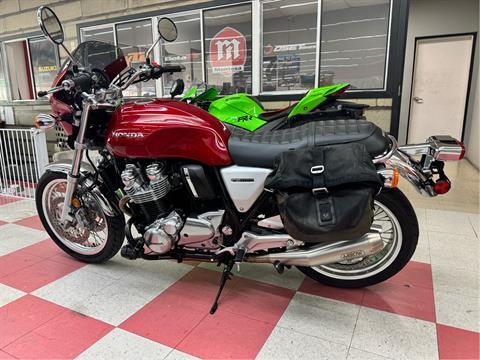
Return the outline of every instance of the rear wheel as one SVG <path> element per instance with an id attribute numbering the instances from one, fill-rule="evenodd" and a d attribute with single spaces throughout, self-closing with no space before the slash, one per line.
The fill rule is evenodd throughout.
<path id="1" fill-rule="evenodd" d="M 382 238 L 386 247 L 380 252 L 374 255 L 333 264 L 324 265 L 313 267 L 298 267 L 299 270 L 316 281 L 332 286 L 346 288 L 354 288 L 368 286 L 379 283 L 391 277 L 397 273 L 408 263 L 414 252 L 417 244 L 419 232 L 416 215 L 410 203 L 403 193 L 397 189 L 383 190 L 375 199 L 374 224 L 382 226 Z"/>
<path id="2" fill-rule="evenodd" d="M 36 205 L 38 213 L 43 225 L 53 241 L 65 252 L 75 258 L 88 263 L 101 263 L 113 257 L 119 250 L 123 243 L 125 235 L 125 221 L 124 216 L 119 214 L 112 216 L 107 215 L 100 202 L 92 192 L 86 192 L 79 197 L 81 205 L 75 212 L 74 220 L 69 227 L 64 228 L 60 222 L 67 183 L 66 173 L 47 171 L 39 181 L 36 193 Z"/>

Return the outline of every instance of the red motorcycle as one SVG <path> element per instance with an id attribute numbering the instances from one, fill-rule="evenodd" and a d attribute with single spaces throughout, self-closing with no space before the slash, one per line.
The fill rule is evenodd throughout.
<path id="1" fill-rule="evenodd" d="M 149 62 L 137 69 L 129 69 L 121 50 L 110 44 L 88 40 L 78 46 L 63 66 L 50 91 L 40 92 L 39 96 L 51 95 L 52 115 L 37 115 L 36 124 L 43 129 L 58 123 L 62 125 L 74 150 L 72 159 L 49 163 L 37 186 L 36 203 L 41 221 L 52 239 L 62 250 L 79 260 L 91 263 L 105 262 L 119 251 L 127 259 L 191 259 L 225 264 L 218 294 L 211 311 L 215 312 L 220 294 L 233 266 L 243 262 L 270 263 L 281 273 L 292 265 L 319 282 L 338 287 L 363 287 L 384 281 L 402 269 L 414 253 L 419 231 L 415 212 L 405 195 L 396 187 L 400 174 L 423 194 L 432 197 L 449 191 L 450 182 L 443 171 L 444 160 L 460 160 L 464 153 L 463 144 L 448 136 L 432 136 L 426 143 L 398 147 L 395 140 L 373 124 L 362 119 L 314 121 L 294 128 L 260 133 L 232 132 L 219 121 L 201 108 L 171 99 L 158 99 L 139 102 L 123 102 L 122 91 L 137 82 L 160 78 L 162 74 L 183 71 L 183 66 L 158 66 Z M 38 20 L 43 33 L 55 44 L 63 46 L 64 37 L 61 23 L 51 9 L 42 6 L 38 11 Z M 177 35 L 176 25 L 167 17 L 158 21 L 159 40 L 174 41 Z M 100 155 L 96 163 L 90 160 L 88 150 L 98 150 Z"/>

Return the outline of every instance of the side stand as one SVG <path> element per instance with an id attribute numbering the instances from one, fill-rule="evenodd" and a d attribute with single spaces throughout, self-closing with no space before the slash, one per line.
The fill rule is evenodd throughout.
<path id="1" fill-rule="evenodd" d="M 213 315 L 216 311 L 218 307 L 218 301 L 222 292 L 227 281 L 228 280 L 230 280 L 232 275 L 231 271 L 234 265 L 234 261 L 232 258 L 225 266 L 222 275 L 219 288 L 214 302 L 209 313 Z"/>

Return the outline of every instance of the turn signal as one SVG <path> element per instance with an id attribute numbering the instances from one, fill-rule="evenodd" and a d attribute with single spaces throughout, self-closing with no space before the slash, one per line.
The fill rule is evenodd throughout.
<path id="1" fill-rule="evenodd" d="M 399 178 L 399 173 L 398 168 L 394 168 L 393 171 L 391 185 L 392 188 L 396 188 L 398 186 Z"/>
<path id="2" fill-rule="evenodd" d="M 451 188 L 451 184 L 449 180 L 447 179 L 440 179 L 436 181 L 433 188 L 434 188 L 435 193 L 440 195 L 443 194 L 447 193 L 450 189 Z"/>
<path id="3" fill-rule="evenodd" d="M 54 118 L 51 115 L 47 114 L 39 114 L 35 117 L 34 122 L 36 127 L 40 129 L 45 130 L 52 128 L 55 124 L 56 122 Z"/>

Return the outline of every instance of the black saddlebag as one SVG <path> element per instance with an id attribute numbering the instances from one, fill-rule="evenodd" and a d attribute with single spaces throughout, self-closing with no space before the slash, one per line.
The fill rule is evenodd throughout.
<path id="1" fill-rule="evenodd" d="M 265 185 L 267 189 L 273 190 L 276 195 L 279 212 L 286 230 L 295 239 L 310 242 L 319 242 L 355 239 L 369 231 L 373 218 L 373 199 L 382 184 L 369 154 L 364 145 L 359 143 L 312 147 L 284 152 L 276 159 L 274 171 L 268 177 Z"/>

